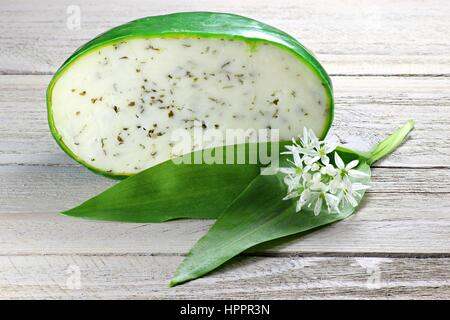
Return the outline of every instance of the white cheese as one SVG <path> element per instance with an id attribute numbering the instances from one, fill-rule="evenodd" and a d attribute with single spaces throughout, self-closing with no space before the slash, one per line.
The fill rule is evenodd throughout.
<path id="1" fill-rule="evenodd" d="M 132 174 L 169 159 L 173 156 L 171 139 L 173 131 L 180 128 L 192 131 L 195 124 L 207 129 L 225 130 L 230 128 L 251 129 L 271 128 L 280 130 L 280 140 L 288 140 L 302 132 L 304 126 L 311 128 L 319 135 L 326 129 L 330 105 L 326 91 L 319 77 L 295 55 L 286 49 L 266 43 L 258 42 L 250 44 L 244 41 L 213 38 L 167 38 L 131 39 L 96 49 L 84 55 L 72 64 L 58 79 L 52 91 L 52 109 L 54 125 L 65 145 L 80 159 L 99 170 L 111 173 Z"/>

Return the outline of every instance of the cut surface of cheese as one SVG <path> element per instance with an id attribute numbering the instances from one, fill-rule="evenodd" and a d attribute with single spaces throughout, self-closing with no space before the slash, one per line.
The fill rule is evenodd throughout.
<path id="1" fill-rule="evenodd" d="M 59 143 L 76 159 L 96 171 L 112 175 L 131 175 L 179 155 L 180 146 L 174 141 L 174 134 L 181 129 L 192 135 L 195 130 L 215 130 L 225 138 L 227 129 L 257 130 L 262 129 L 279 129 L 279 140 L 289 140 L 301 133 L 304 127 L 310 128 L 319 136 L 323 136 L 328 129 L 332 115 L 332 99 L 329 86 L 313 67 L 288 48 L 260 39 L 245 39 L 222 36 L 201 37 L 187 34 L 177 34 L 122 39 L 97 46 L 74 59 L 57 77 L 49 91 L 49 122 Z M 195 151 L 206 146 L 193 142 L 185 151 Z M 225 140 L 217 139 L 207 147 L 226 144 Z"/>

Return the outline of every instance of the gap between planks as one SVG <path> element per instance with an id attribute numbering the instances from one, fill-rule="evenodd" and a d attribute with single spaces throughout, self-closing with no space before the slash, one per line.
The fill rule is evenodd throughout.
<path id="1" fill-rule="evenodd" d="M 450 259 L 450 253 L 442 253 L 416 252 L 412 253 L 408 252 L 341 252 L 301 252 L 297 253 L 279 252 L 255 252 L 249 249 L 249 251 L 242 252 L 238 256 L 249 257 L 274 258 L 320 258 L 324 257 L 331 258 L 387 258 L 400 259 L 404 258 L 419 259 Z M 28 252 L 30 253 L 0 253 L 0 257 L 51 257 L 55 256 L 60 257 L 71 257 L 75 256 L 92 257 L 186 257 L 188 253 L 149 253 L 145 252 L 123 253 L 106 252 L 98 253 L 81 252 L 71 253 L 58 252 L 48 253 Z"/>
<path id="2" fill-rule="evenodd" d="M 15 167 L 13 166 L 22 167 L 51 167 L 72 168 L 76 168 L 83 167 L 79 164 L 74 162 L 74 163 L 28 163 L 13 162 L 9 163 L 0 163 L 0 167 Z M 371 166 L 372 169 L 376 168 L 381 169 L 402 169 L 425 170 L 440 169 L 445 170 L 450 169 L 450 163 L 448 166 L 442 165 L 420 166 L 409 165 L 407 164 L 400 166 L 393 166 L 379 165 L 375 164 Z"/>

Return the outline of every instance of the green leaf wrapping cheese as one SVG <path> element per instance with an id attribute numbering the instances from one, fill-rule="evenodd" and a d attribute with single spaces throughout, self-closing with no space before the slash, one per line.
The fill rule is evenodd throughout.
<path id="1" fill-rule="evenodd" d="M 323 138 L 331 125 L 333 114 L 333 101 L 331 80 L 313 55 L 294 38 L 275 28 L 245 17 L 225 13 L 189 12 L 142 18 L 109 30 L 79 48 L 58 70 L 49 85 L 47 92 L 48 119 L 52 134 L 63 150 L 76 160 L 95 172 L 110 176 L 129 176 L 176 156 L 172 140 L 174 131 L 181 129 L 188 131 L 213 129 L 223 133 L 227 129 L 279 129 L 279 140 L 288 140 L 302 132 L 304 126 L 314 129 L 316 135 Z M 202 147 L 193 143 L 191 151 Z"/>

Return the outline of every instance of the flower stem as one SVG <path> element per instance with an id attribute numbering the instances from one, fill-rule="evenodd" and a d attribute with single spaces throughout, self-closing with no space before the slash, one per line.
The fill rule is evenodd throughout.
<path id="1" fill-rule="evenodd" d="M 414 128 L 415 122 L 414 120 L 408 120 L 407 123 L 397 130 L 387 138 L 376 145 L 372 151 L 371 150 L 370 156 L 367 162 L 370 166 L 374 163 L 392 152 L 403 142 L 408 135 L 410 131 Z"/>

